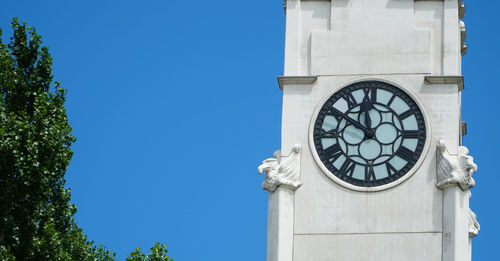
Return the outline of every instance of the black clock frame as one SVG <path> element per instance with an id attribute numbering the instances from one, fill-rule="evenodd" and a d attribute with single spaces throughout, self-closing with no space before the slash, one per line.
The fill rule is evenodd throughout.
<path id="1" fill-rule="evenodd" d="M 322 106 L 315 120 L 313 131 L 313 140 L 316 151 L 321 161 L 328 170 L 339 179 L 356 186 L 367 187 L 373 187 L 380 186 L 391 183 L 401 178 L 407 174 L 417 162 L 423 152 L 426 140 L 426 124 L 423 113 L 416 102 L 405 92 L 399 88 L 389 83 L 378 81 L 361 81 L 349 85 L 341 89 L 330 96 Z M 380 179 L 370 180 L 370 175 L 365 175 L 365 180 L 356 179 L 346 174 L 346 167 L 337 169 L 325 154 L 325 150 L 322 145 L 322 138 L 324 138 L 325 132 L 322 127 L 324 120 L 327 115 L 332 115 L 331 109 L 333 104 L 338 100 L 342 98 L 349 97 L 352 92 L 362 89 L 366 92 L 373 88 L 385 90 L 393 93 L 393 98 L 398 97 L 402 99 L 410 108 L 411 112 L 415 117 L 417 122 L 418 130 L 411 133 L 411 138 L 417 138 L 418 142 L 415 151 L 400 151 L 401 154 L 407 153 L 407 164 L 398 171 L 391 170 L 395 172 L 385 178 Z M 398 118 L 401 123 L 406 115 L 401 114 L 399 116 L 396 112 L 392 111 Z M 387 104 L 379 104 L 388 108 Z M 337 134 L 331 134 L 333 139 Z M 397 153 L 393 151 L 392 158 Z M 404 147 L 401 144 L 399 149 L 406 147 Z M 402 132 L 403 138 L 405 134 Z"/>

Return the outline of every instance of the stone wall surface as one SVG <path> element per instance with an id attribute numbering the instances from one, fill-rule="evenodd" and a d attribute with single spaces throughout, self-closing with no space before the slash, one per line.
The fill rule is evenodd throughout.
<path id="1" fill-rule="evenodd" d="M 442 261 L 441 248 L 441 233 L 423 233 L 409 234 L 399 233 L 397 234 L 373 234 L 363 235 L 357 234 L 335 235 L 320 235 L 316 236 L 302 235 L 295 237 L 296 246 L 294 253 L 294 261 L 386 261 L 392 260 L 397 261 Z"/>
<path id="2" fill-rule="evenodd" d="M 285 75 L 331 75 L 356 74 L 424 73 L 441 74 L 459 73 L 460 63 L 460 43 L 457 1 L 370 0 L 301 1 L 297 0 L 287 0 L 287 25 L 285 65 Z M 450 38 L 443 42 L 443 36 Z"/>

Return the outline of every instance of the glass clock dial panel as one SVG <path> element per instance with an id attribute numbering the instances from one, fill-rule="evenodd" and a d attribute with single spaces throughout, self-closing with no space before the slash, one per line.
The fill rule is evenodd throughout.
<path id="1" fill-rule="evenodd" d="M 379 186 L 393 182 L 407 174 L 421 156 L 426 138 L 426 128 L 423 114 L 414 100 L 406 93 L 400 89 L 388 83 L 376 81 L 365 81 L 352 84 L 343 88 L 331 96 L 321 108 L 315 121 L 313 133 L 314 146 L 322 163 L 332 174 L 344 181 L 357 186 L 368 187 Z"/>

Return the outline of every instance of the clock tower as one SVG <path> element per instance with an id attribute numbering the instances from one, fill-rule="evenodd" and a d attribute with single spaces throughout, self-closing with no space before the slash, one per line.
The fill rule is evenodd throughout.
<path id="1" fill-rule="evenodd" d="M 283 93 L 281 149 L 259 166 L 259 172 L 265 174 L 263 187 L 269 194 L 267 261 L 354 261 L 358 260 L 389 261 L 469 261 L 471 257 L 471 239 L 480 231 L 475 215 L 469 208 L 470 188 L 475 185 L 471 175 L 478 169 L 460 140 L 467 131 L 461 117 L 461 95 L 465 85 L 461 71 L 461 57 L 466 53 L 464 17 L 465 9 L 463 0 L 287 0 L 285 4 L 286 28 L 284 76 L 277 77 Z"/>

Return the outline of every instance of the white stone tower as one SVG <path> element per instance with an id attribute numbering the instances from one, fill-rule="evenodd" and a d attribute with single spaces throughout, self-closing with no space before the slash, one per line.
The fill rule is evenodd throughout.
<path id="1" fill-rule="evenodd" d="M 470 188 L 475 184 L 471 174 L 478 169 L 460 141 L 466 126 L 461 120 L 461 93 L 464 88 L 461 72 L 461 57 L 466 51 L 465 41 L 464 8 L 462 0 L 288 0 L 285 4 L 286 16 L 285 75 L 277 78 L 283 93 L 282 138 L 281 149 L 259 167 L 259 172 L 266 175 L 263 188 L 269 191 L 268 234 L 268 261 L 368 261 L 467 261 L 471 259 L 471 239 L 480 230 L 475 215 L 469 208 Z"/>

